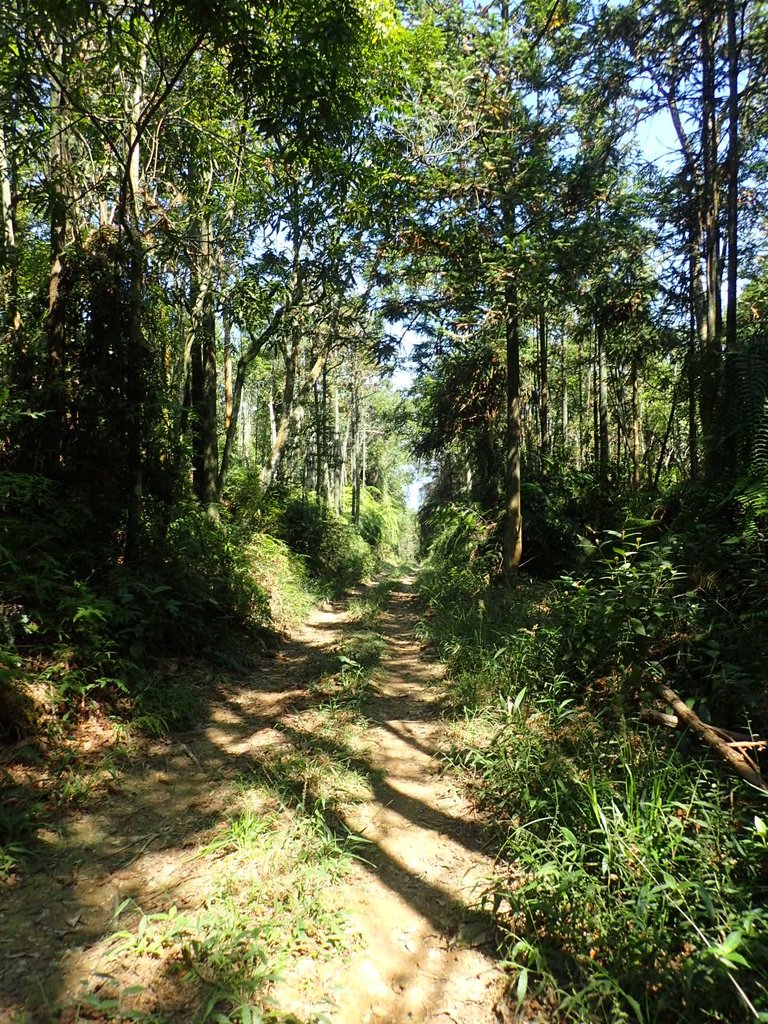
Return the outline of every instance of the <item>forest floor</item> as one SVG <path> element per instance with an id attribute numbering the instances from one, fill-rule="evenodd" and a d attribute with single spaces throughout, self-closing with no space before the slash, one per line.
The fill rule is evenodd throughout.
<path id="1" fill-rule="evenodd" d="M 505 977 L 493 954 L 493 922 L 477 909 L 493 872 L 475 809 L 445 773 L 438 753 L 447 742 L 441 702 L 441 667 L 424 656 L 413 636 L 419 615 L 409 579 L 392 584 L 364 630 L 351 602 L 325 606 L 252 671 L 218 676 L 204 723 L 187 732 L 156 740 L 117 735 L 113 722 L 92 717 L 70 741 L 78 769 L 47 782 L 81 790 L 38 834 L 30 863 L 0 893 L 0 1024 L 138 1020 L 184 1024 L 197 1020 L 332 1022 L 336 1024 L 475 1024 L 514 1019 L 504 1000 Z M 35 758 L 21 756 L 0 766 L 17 784 L 42 787 Z M 368 676 L 361 669 L 364 644 L 379 644 L 380 662 Z"/>

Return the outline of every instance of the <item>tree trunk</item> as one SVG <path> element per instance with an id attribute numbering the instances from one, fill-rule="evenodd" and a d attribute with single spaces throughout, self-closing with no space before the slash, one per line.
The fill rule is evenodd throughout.
<path id="1" fill-rule="evenodd" d="M 255 394 L 255 400 L 248 396 L 243 389 L 241 393 L 241 407 L 238 411 L 238 415 L 231 420 L 230 429 L 234 435 L 236 429 L 239 436 L 238 445 L 245 468 L 250 469 L 252 461 L 253 435 L 252 429 L 254 417 L 258 410 L 258 390 Z M 222 452 L 222 464 L 220 468 L 220 477 L 223 468 L 225 452 Z"/>
<path id="2" fill-rule="evenodd" d="M 330 508 L 333 499 L 332 484 L 331 459 L 329 437 L 328 388 L 327 373 L 327 367 L 323 367 L 322 377 L 322 439 L 324 504 Z"/>
<path id="3" fill-rule="evenodd" d="M 323 499 L 323 485 L 324 463 L 322 410 L 320 388 L 319 382 L 315 381 L 312 388 L 313 395 L 314 427 L 314 456 L 313 460 L 315 464 L 314 487 L 316 503 L 321 503 Z"/>
<path id="4" fill-rule="evenodd" d="M 705 245 L 705 269 L 706 327 L 701 360 L 700 403 L 701 420 L 705 438 L 707 475 L 712 476 L 720 472 L 716 455 L 719 440 L 716 436 L 716 413 L 720 382 L 722 323 L 721 295 L 720 290 L 722 274 L 720 247 L 720 200 L 718 158 L 718 137 L 715 62 L 715 31 L 712 12 L 707 9 L 702 17 L 701 30 L 702 85 L 701 105 L 702 121 L 703 188 L 700 205 L 700 222 Z"/>
<path id="5" fill-rule="evenodd" d="M 599 471 L 601 483 L 606 487 L 609 481 L 610 459 L 609 425 L 607 387 L 605 359 L 605 331 L 603 325 L 598 323 L 596 331 L 596 364 L 597 380 L 596 384 L 599 437 Z"/>
<path id="6" fill-rule="evenodd" d="M 141 77 L 146 67 L 146 51 L 142 51 L 138 66 L 139 77 L 135 83 L 130 97 L 128 143 L 128 168 L 124 186 L 128 191 L 121 196 L 119 206 L 120 226 L 125 232 L 130 244 L 129 271 L 129 313 L 126 373 L 126 386 L 128 402 L 127 425 L 127 517 L 125 555 L 127 560 L 134 560 L 140 556 L 143 513 L 143 449 L 144 441 L 145 359 L 142 317 L 142 291 L 144 268 L 144 247 L 139 224 L 140 157 L 139 128 L 143 98 L 143 83 Z"/>
<path id="7" fill-rule="evenodd" d="M 361 436 L 361 460 L 360 483 L 360 503 L 364 500 L 366 488 L 367 464 L 367 428 L 365 403 L 363 403 L 361 409 L 361 420 L 360 424 Z"/>
<path id="8" fill-rule="evenodd" d="M 543 473 L 546 473 L 546 462 L 549 452 L 549 394 L 548 371 L 548 345 L 546 312 L 541 308 L 538 318 L 538 327 L 540 388 L 539 407 L 541 456 Z"/>
<path id="9" fill-rule="evenodd" d="M 127 376 L 128 404 L 128 485 L 126 547 L 126 560 L 134 560 L 140 555 L 143 512 L 143 451 L 144 357 L 141 313 L 144 255 L 141 240 L 137 232 L 132 240 L 129 271 L 130 278 L 128 344 L 128 355 L 129 367 Z"/>
<path id="10" fill-rule="evenodd" d="M 661 473 L 667 460 L 667 454 L 669 439 L 672 433 L 675 421 L 677 405 L 683 382 L 683 374 L 682 372 L 673 390 L 672 401 L 664 435 L 661 441 L 660 451 L 653 479 L 652 492 L 654 496 L 658 493 L 659 484 Z"/>
<path id="11" fill-rule="evenodd" d="M 511 278 L 505 288 L 506 362 L 507 377 L 506 416 L 505 518 L 503 532 L 503 573 L 506 584 L 510 585 L 514 582 L 522 555 L 522 530 L 523 526 L 521 492 L 521 430 L 520 361 L 519 314 L 516 279 Z"/>
<path id="12" fill-rule="evenodd" d="M 234 443 L 237 433 L 237 429 L 241 416 L 241 410 L 245 381 L 247 363 L 242 357 L 238 362 L 234 385 L 231 392 L 231 403 L 229 411 L 229 421 L 227 425 L 216 486 L 217 498 L 217 504 L 219 504 L 229 470 Z M 246 439 L 247 429 L 244 424 L 249 417 L 245 417 L 241 440 L 241 448 L 245 463 L 248 464 L 248 443 Z"/>
<path id="13" fill-rule="evenodd" d="M 353 349 L 352 360 L 352 378 L 350 424 L 351 441 L 350 464 L 350 475 L 352 488 L 351 499 L 351 517 L 355 527 L 359 526 L 361 509 L 360 504 L 361 495 L 360 482 L 360 463 L 361 441 L 360 418 L 360 378 L 357 354 Z"/>
<path id="14" fill-rule="evenodd" d="M 265 491 L 271 486 L 282 456 L 283 450 L 289 436 L 290 422 L 293 413 L 295 389 L 299 355 L 299 344 L 300 340 L 298 330 L 294 327 L 292 332 L 291 345 L 284 355 L 285 375 L 279 422 L 276 426 L 272 447 L 268 462 L 262 472 L 262 486 Z"/>
<path id="15" fill-rule="evenodd" d="M 228 313 L 224 312 L 223 317 L 222 330 L 224 385 L 225 409 L 225 432 L 229 432 L 233 416 L 233 365 L 232 342 L 232 325 Z"/>
<path id="16" fill-rule="evenodd" d="M 588 381 L 585 395 L 584 378 L 585 362 L 583 352 L 581 337 L 578 342 L 577 356 L 578 376 L 578 431 L 577 464 L 578 470 L 583 470 L 585 465 L 584 443 L 586 435 L 585 411 L 588 407 L 589 396 L 588 391 Z"/>
<path id="17" fill-rule="evenodd" d="M 696 286 L 696 274 L 695 269 L 697 261 L 696 253 L 692 250 L 690 258 L 689 276 L 690 292 L 690 317 L 688 350 L 686 356 L 688 392 L 688 434 L 690 477 L 691 481 L 697 481 L 699 474 L 698 430 L 697 410 L 698 388 L 698 349 L 697 344 L 699 336 L 697 328 L 696 297 L 694 290 Z"/>
<path id="18" fill-rule="evenodd" d="M 194 413 L 192 427 L 192 460 L 193 486 L 196 496 L 213 521 L 218 521 L 218 470 L 217 392 L 216 335 L 215 327 L 211 225 L 210 216 L 204 215 L 198 223 L 197 232 L 198 247 L 195 254 L 194 279 L 196 293 L 193 300 L 192 389 L 192 407 Z"/>
<path id="19" fill-rule="evenodd" d="M 248 367 L 261 353 L 267 344 L 278 332 L 286 315 L 301 301 L 304 293 L 303 274 L 296 272 L 290 295 L 284 304 L 276 309 L 262 331 L 257 335 L 249 334 L 249 344 L 246 350 L 241 354 L 233 384 L 230 364 L 229 375 L 230 382 L 227 400 L 227 420 L 225 430 L 225 442 L 216 484 L 217 504 L 219 504 L 229 469 L 232 451 L 234 446 Z M 270 431 L 270 448 L 274 449 L 277 437 L 272 390 L 270 389 L 269 403 Z M 225 341 L 232 328 L 225 320 Z M 225 382 L 225 396 L 228 388 Z M 227 372 L 225 359 L 225 377 Z M 245 454 L 245 443 L 243 449 Z"/>
<path id="20" fill-rule="evenodd" d="M 271 386 L 268 403 L 269 423 L 269 433 L 270 449 L 275 445 L 277 437 L 277 425 L 274 396 L 274 388 Z"/>
<path id="21" fill-rule="evenodd" d="M 599 388 L 598 371 L 597 348 L 594 330 L 591 339 L 591 372 L 588 379 L 588 384 L 591 389 L 592 429 L 591 437 L 593 446 L 592 459 L 595 475 L 599 476 L 600 458 L 600 430 L 599 407 Z"/>
<path id="22" fill-rule="evenodd" d="M 349 478 L 348 466 L 349 446 L 351 423 L 351 415 L 347 417 L 344 434 L 339 441 L 338 486 L 339 490 L 338 499 L 338 511 L 341 515 L 344 510 L 344 494 Z"/>
<path id="23" fill-rule="evenodd" d="M 568 389 L 566 359 L 566 344 L 565 337 L 563 334 L 561 349 L 561 376 L 562 386 L 561 409 L 561 426 L 563 451 L 564 457 L 568 451 L 569 406 L 568 403 Z"/>
<path id="24" fill-rule="evenodd" d="M 728 79 L 728 129 L 729 135 L 727 173 L 727 243 L 728 251 L 726 349 L 733 352 L 737 344 L 737 321 L 738 231 L 739 137 L 738 131 L 739 99 L 739 44 L 737 36 L 737 0 L 727 0 L 726 13 L 727 23 Z"/>
<path id="25" fill-rule="evenodd" d="M 63 269 L 63 256 L 66 246 L 67 224 L 66 177 L 68 173 L 64 118 L 66 107 L 62 82 L 65 73 L 63 44 L 59 43 L 56 47 L 54 62 L 58 71 L 58 81 L 55 77 L 50 84 L 50 108 L 51 130 L 49 183 L 50 195 L 49 207 L 50 225 L 50 269 L 48 285 L 48 309 L 46 323 L 50 416 L 47 462 L 49 470 L 56 472 L 61 466 L 66 425 L 66 402 L 64 376 L 65 366 L 65 307 L 62 277 Z"/>
<path id="26" fill-rule="evenodd" d="M 298 327 L 293 325 L 291 349 L 284 353 L 285 367 L 285 381 L 280 413 L 280 419 L 275 431 L 268 463 L 262 470 L 261 479 L 262 486 L 265 491 L 272 485 L 287 442 L 291 434 L 291 426 L 296 417 L 296 412 L 307 398 L 323 369 L 327 356 L 327 352 L 322 352 L 317 356 L 297 394 L 296 389 L 300 352 L 300 335 Z"/>
<path id="27" fill-rule="evenodd" d="M 635 490 L 640 488 L 640 471 L 641 467 L 640 454 L 641 429 L 638 372 L 638 353 L 633 353 L 631 361 L 630 375 L 631 379 L 631 415 L 632 419 L 631 438 L 632 485 Z"/>
<path id="28" fill-rule="evenodd" d="M 332 506 L 337 513 L 341 511 L 341 503 L 343 454 L 340 433 L 340 415 L 338 389 L 333 387 L 333 405 L 334 415 L 333 440 Z"/>
<path id="29" fill-rule="evenodd" d="M 2 215 L 2 229 L 4 262 L 8 270 L 8 285 L 6 293 L 6 340 L 9 350 L 14 351 L 20 343 L 22 322 L 18 301 L 18 260 L 13 199 L 13 179 L 11 161 L 8 151 L 4 124 L 0 119 L 0 211 Z"/>

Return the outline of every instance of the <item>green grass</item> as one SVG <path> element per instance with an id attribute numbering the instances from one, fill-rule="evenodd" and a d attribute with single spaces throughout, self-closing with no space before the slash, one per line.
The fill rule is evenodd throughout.
<path id="1" fill-rule="evenodd" d="M 374 684 L 374 673 L 381 660 L 385 645 L 384 639 L 374 628 L 382 605 L 367 603 L 363 612 L 358 605 L 350 617 L 352 621 L 345 627 L 341 641 L 335 651 L 328 652 L 322 659 L 318 659 L 318 670 L 312 682 L 312 691 L 320 701 L 320 707 L 333 712 L 342 711 L 353 713 L 362 721 L 363 709 L 366 701 L 372 692 Z"/>
<path id="2" fill-rule="evenodd" d="M 180 912 L 174 905 L 164 911 L 145 915 L 131 900 L 121 905 L 116 916 L 133 919 L 131 925 L 114 933 L 111 942 L 111 962 L 142 958 L 161 963 L 163 972 L 178 978 L 179 985 L 187 992 L 191 1024 L 207 1022 L 276 1021 L 289 1020 L 272 1001 L 272 987 L 297 956 L 319 959 L 337 955 L 353 941 L 344 910 L 339 906 L 337 884 L 349 869 L 356 845 L 354 838 L 341 838 L 328 822 L 324 807 L 295 798 L 285 765 L 276 764 L 271 783 L 260 775 L 241 781 L 232 816 L 200 854 L 216 863 L 215 881 L 201 908 L 193 912 Z M 144 990 L 125 986 L 112 997 L 130 1010 L 130 996 Z"/>
<path id="3" fill-rule="evenodd" d="M 391 594 L 396 582 L 396 571 L 394 569 L 383 578 L 377 581 L 375 585 L 368 588 L 360 595 L 351 598 L 347 606 L 349 618 L 363 628 L 372 628 L 389 601 Z"/>
<path id="4" fill-rule="evenodd" d="M 568 1020 L 650 1022 L 752 1019 L 749 1003 L 760 1012 L 768 1011 L 766 936 L 768 930 L 765 840 L 745 792 L 732 807 L 731 786 L 704 757 L 674 749 L 653 736 L 606 730 L 593 720 L 576 717 L 564 727 L 553 728 L 551 717 L 530 707 L 529 714 L 493 715 L 498 726 L 493 743 L 455 757 L 475 777 L 498 823 L 501 856 L 509 868 L 487 895 L 488 905 L 497 913 L 504 939 L 503 950 L 515 972 L 520 995 L 532 989 Z"/>
<path id="5" fill-rule="evenodd" d="M 214 882 L 201 907 L 190 912 L 171 906 L 157 913 L 144 913 L 129 900 L 119 910 L 127 924 L 112 937 L 111 955 L 115 964 L 143 959 L 156 963 L 163 973 L 177 978 L 190 1009 L 190 1023 L 260 1021 L 276 1024 L 294 1019 L 273 1001 L 277 983 L 298 959 L 338 957 L 355 941 L 340 896 L 340 885 L 354 859 L 365 859 L 369 843 L 345 825 L 346 808 L 372 797 L 371 774 L 366 765 L 366 721 L 361 711 L 385 643 L 374 628 L 389 589 L 383 586 L 371 592 L 362 612 L 351 615 L 338 649 L 328 654 L 313 685 L 318 704 L 280 727 L 286 742 L 279 750 L 264 749 L 262 762 L 239 781 L 233 794 L 231 814 L 199 853 L 216 867 Z M 101 999 L 100 1009 L 139 1020 L 136 998 L 143 994 L 127 978 Z M 99 1009 L 97 994 L 85 995 L 81 1005 Z M 310 1015 L 302 1024 L 321 1019 Z"/>
<path id="6" fill-rule="evenodd" d="M 294 625 L 305 621 L 317 601 L 329 596 L 331 590 L 309 575 L 306 559 L 292 551 L 285 542 L 266 533 L 260 532 L 254 535 L 247 547 L 247 555 L 250 568 L 256 583 L 270 595 L 270 610 L 273 621 L 281 626 Z"/>
<path id="7" fill-rule="evenodd" d="M 509 969 L 512 1003 L 535 996 L 549 1018 L 583 1024 L 708 1024 L 768 1019 L 768 858 L 765 796 L 736 779 L 692 739 L 643 727 L 637 719 L 645 685 L 660 677 L 680 686 L 693 674 L 700 640 L 685 625 L 685 615 L 702 613 L 678 570 L 639 542 L 624 545 L 617 534 L 608 557 L 593 562 L 587 578 L 568 577 L 548 587 L 522 582 L 511 592 L 492 591 L 483 559 L 437 552 L 421 581 L 430 606 L 420 633 L 447 660 L 451 672 L 446 692 L 457 713 L 449 760 L 485 807 L 498 854 L 499 873 L 483 900 L 498 922 L 501 953 Z"/>

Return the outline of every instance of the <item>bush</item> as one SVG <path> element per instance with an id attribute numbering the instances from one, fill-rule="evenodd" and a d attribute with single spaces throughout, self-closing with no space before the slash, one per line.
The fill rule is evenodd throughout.
<path id="1" fill-rule="evenodd" d="M 313 500 L 292 498 L 287 501 L 282 515 L 277 524 L 278 532 L 292 550 L 305 556 L 308 570 L 311 576 L 327 586 L 336 594 L 340 594 L 369 575 L 376 565 L 372 550 L 354 528 L 329 509 Z"/>
<path id="2" fill-rule="evenodd" d="M 306 564 L 306 559 L 292 551 L 285 542 L 264 533 L 257 533 L 248 542 L 247 549 L 251 570 L 256 581 L 270 597 L 270 610 L 272 618 L 279 624 L 293 624 L 305 621 L 313 605 L 321 596 L 316 584 L 310 579 Z"/>
<path id="3" fill-rule="evenodd" d="M 360 534 L 372 549 L 381 557 L 393 556 L 399 552 L 402 537 L 406 527 L 408 515 L 405 509 L 395 504 L 390 495 L 383 493 L 375 487 L 367 486 L 361 497 L 360 524 Z"/>
<path id="4" fill-rule="evenodd" d="M 4 473 L 0 479 L 8 512 L 0 536 L 6 590 L 3 599 L 4 658 L 18 670 L 18 682 L 7 672 L 6 685 L 20 687 L 33 660 L 43 660 L 42 677 L 52 685 L 59 713 L 65 715 L 82 706 L 84 699 L 99 694 L 131 693 L 142 682 L 146 660 L 170 653 L 205 652 L 212 656 L 222 643 L 212 643 L 212 631 L 263 626 L 269 621 L 268 597 L 252 576 L 246 553 L 192 504 L 176 510 L 165 533 L 155 530 L 156 541 L 139 562 L 127 563 L 118 554 L 117 540 L 101 537 L 89 510 L 48 479 Z"/>
<path id="5" fill-rule="evenodd" d="M 452 690 L 465 708 L 483 706 L 476 721 L 487 722 L 484 743 L 471 740 L 451 757 L 472 776 L 495 824 L 509 873 L 487 893 L 521 1000 L 532 989 L 560 1020 L 589 1022 L 745 1021 L 768 1012 L 768 878 L 765 867 L 768 824 L 754 809 L 752 794 L 685 738 L 652 735 L 634 722 L 645 690 L 660 678 L 694 700 L 700 714 L 717 707 L 719 724 L 743 727 L 745 711 L 759 694 L 756 674 L 747 671 L 766 634 L 746 636 L 747 624 L 760 621 L 765 607 L 764 576 L 756 571 L 763 552 L 734 533 L 715 540 L 713 526 L 698 522 L 714 564 L 708 571 L 681 568 L 690 541 L 662 533 L 656 524 L 603 534 L 598 543 L 583 544 L 582 569 L 548 585 L 522 580 L 514 590 L 493 590 L 493 571 L 486 557 L 488 530 L 473 513 L 463 509 L 435 521 L 432 548 L 421 582 L 431 608 L 423 629 L 449 663 Z M 723 543 L 734 550 L 732 576 L 723 557 Z"/>

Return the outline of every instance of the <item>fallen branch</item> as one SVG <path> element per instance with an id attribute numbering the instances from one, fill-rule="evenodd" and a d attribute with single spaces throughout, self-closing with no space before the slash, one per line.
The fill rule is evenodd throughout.
<path id="1" fill-rule="evenodd" d="M 664 726 L 670 728 L 682 728 L 683 726 L 679 718 L 675 715 L 647 708 L 640 711 L 640 720 L 649 724 Z"/>
<path id="2" fill-rule="evenodd" d="M 742 732 L 726 729 L 722 727 L 709 724 L 709 728 L 726 741 L 731 747 L 739 748 L 768 749 L 768 739 L 759 739 Z M 640 713 L 640 719 L 646 723 L 680 729 L 687 728 L 687 724 L 679 719 L 677 715 L 661 712 L 654 709 L 643 709 Z"/>
<path id="3" fill-rule="evenodd" d="M 763 790 L 768 790 L 767 786 L 756 763 L 744 751 L 749 748 L 761 749 L 768 745 L 768 740 L 755 740 L 742 733 L 736 733 L 706 724 L 693 712 L 675 692 L 661 683 L 656 688 L 657 695 L 670 706 L 676 714 L 672 715 L 652 710 L 644 710 L 641 715 L 643 721 L 678 728 L 690 728 L 746 781 Z"/>

